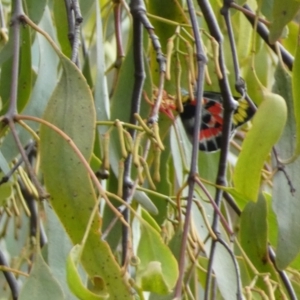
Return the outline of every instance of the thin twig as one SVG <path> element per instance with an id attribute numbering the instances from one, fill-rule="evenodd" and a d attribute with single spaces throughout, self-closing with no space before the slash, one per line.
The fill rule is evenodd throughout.
<path id="1" fill-rule="evenodd" d="M 289 278 L 284 271 L 280 270 L 277 268 L 275 258 L 276 260 L 276 256 L 274 252 L 274 251 L 271 246 L 268 246 L 268 252 L 270 259 L 278 273 L 288 293 L 291 300 L 297 300 L 298 298 L 293 287 Z"/>
<path id="2" fill-rule="evenodd" d="M 0 185 L 7 182 L 10 178 L 23 162 L 23 158 L 21 156 L 19 159 L 14 165 L 11 170 L 0 179 Z M 25 152 L 27 156 L 28 156 L 31 151 L 32 151 L 35 146 L 35 143 L 31 141 L 30 141 L 26 147 Z"/>
<path id="3" fill-rule="evenodd" d="M 137 121 L 134 115 L 140 111 L 140 106 L 143 87 L 145 76 L 143 53 L 143 29 L 142 25 L 140 21 L 140 17 L 141 11 L 145 11 L 145 7 L 143 1 L 139 0 L 132 0 L 130 3 L 130 9 L 133 19 L 133 48 L 135 76 L 134 87 L 132 95 L 131 102 L 130 123 L 136 125 L 137 125 Z M 132 193 L 133 183 L 131 177 L 132 158 L 133 158 L 130 152 L 124 162 L 123 191 L 123 200 L 127 203 L 129 203 Z M 126 226 L 122 226 L 122 265 L 125 265 L 128 257 L 127 248 L 129 241 L 129 231 Z M 124 219 L 128 222 L 130 218 L 130 213 L 128 209 L 124 209 L 123 214 Z M 136 134 L 136 130 L 130 128 L 129 132 L 131 136 L 133 141 L 135 141 Z"/>
<path id="4" fill-rule="evenodd" d="M 80 33 L 80 26 L 83 20 L 80 10 L 80 6 L 79 5 L 78 0 L 65 0 L 65 4 L 66 8 L 68 23 L 68 36 L 72 50 L 72 54 L 71 59 L 78 67 L 79 65 L 78 52 L 79 51 L 80 39 L 81 34 Z"/>
<path id="5" fill-rule="evenodd" d="M 18 283 L 16 279 L 12 273 L 7 271 L 3 271 L 3 273 L 8 284 L 11 290 L 11 292 L 13 300 L 17 300 L 19 295 L 19 288 Z M 8 264 L 4 255 L 0 249 L 0 265 L 8 267 Z"/>
<path id="6" fill-rule="evenodd" d="M 246 83 L 245 82 L 241 76 L 239 63 L 237 53 L 235 40 L 231 22 L 231 18 L 229 10 L 233 2 L 233 0 L 225 0 L 223 6 L 221 10 L 221 13 L 224 17 L 227 29 L 230 45 L 234 69 L 235 79 L 235 87 L 237 91 L 241 94 L 242 98 L 246 99 L 250 106 L 254 113 L 256 111 L 256 107 L 255 105 L 247 93 Z"/>
<path id="7" fill-rule="evenodd" d="M 235 106 L 230 89 L 226 74 L 226 69 L 223 50 L 223 44 L 222 46 L 223 38 L 214 13 L 208 0 L 204 0 L 202 1 L 198 0 L 198 3 L 208 26 L 210 33 L 219 45 L 218 60 L 220 70 L 222 74 L 222 78 L 219 78 L 219 84 L 223 99 L 224 113 L 222 135 L 222 141 L 218 173 L 216 183 L 217 185 L 226 186 L 226 174 L 227 160 L 232 124 L 232 114 L 235 108 Z M 209 258 L 208 271 L 206 280 L 205 295 L 205 300 L 209 300 L 209 291 L 211 290 L 212 278 L 212 269 L 216 245 L 216 241 L 212 241 Z M 219 216 L 216 211 L 214 211 L 212 227 L 216 235 L 218 235 L 219 229 Z M 215 202 L 218 207 L 220 207 L 223 193 L 221 189 L 216 190 Z"/>
<path id="8" fill-rule="evenodd" d="M 125 226 L 129 226 L 124 220 L 118 210 L 114 207 L 105 194 L 105 191 L 89 164 L 85 158 L 71 138 L 64 132 L 60 129 L 51 123 L 43 119 L 37 117 L 24 115 L 18 115 L 16 116 L 15 117 L 16 121 L 21 120 L 27 120 L 37 122 L 46 126 L 61 136 L 70 146 L 76 154 L 79 159 L 85 168 L 95 186 L 101 195 L 105 200 L 107 204 L 116 215 L 119 216 L 120 220 Z"/>
<path id="9" fill-rule="evenodd" d="M 29 161 L 25 151 L 23 147 L 15 127 L 15 121 L 11 119 L 11 120 L 8 121 L 8 124 L 11 130 L 11 132 L 18 148 L 25 165 L 30 178 L 32 181 L 38 192 L 39 198 L 41 200 L 48 198 L 48 195 L 38 180 L 34 171 Z"/>
<path id="10" fill-rule="evenodd" d="M 185 265 L 185 253 L 188 239 L 188 235 L 191 216 L 191 212 L 195 182 L 195 177 L 198 172 L 198 168 L 199 136 L 198 130 L 194 130 L 192 144 L 192 150 L 190 170 L 188 184 L 188 194 L 187 203 L 183 233 L 181 244 L 179 262 L 179 275 L 177 283 L 175 289 L 175 298 L 181 299 L 182 289 L 182 285 L 184 273 Z M 200 128 L 202 104 L 203 89 L 205 74 L 204 72 L 207 61 L 201 40 L 200 34 L 198 28 L 199 28 L 195 11 L 194 5 L 192 0 L 187 1 L 188 10 L 193 30 L 195 40 L 196 50 L 196 59 L 198 74 L 197 78 L 196 91 L 196 98 L 197 102 L 196 104 L 195 121 L 194 125 L 196 129 Z"/>

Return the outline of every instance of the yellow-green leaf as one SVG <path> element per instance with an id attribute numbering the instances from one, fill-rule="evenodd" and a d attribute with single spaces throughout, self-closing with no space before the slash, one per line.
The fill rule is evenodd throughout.
<path id="1" fill-rule="evenodd" d="M 234 174 L 234 182 L 236 190 L 244 195 L 251 200 L 256 201 L 260 185 L 261 173 L 264 163 L 272 148 L 281 136 L 287 117 L 287 110 L 285 100 L 279 95 L 268 92 L 264 92 L 263 96 L 264 100 L 259 107 L 253 119 L 253 125 L 246 137 L 242 146 L 242 149 L 238 159 Z"/>
<path id="2" fill-rule="evenodd" d="M 67 259 L 67 279 L 69 286 L 71 290 L 78 298 L 78 299 L 87 300 L 98 300 L 107 298 L 108 295 L 104 292 L 101 294 L 96 294 L 86 288 L 81 279 L 77 269 L 77 266 L 80 260 L 81 255 L 83 248 L 82 246 L 77 244 L 72 249 Z"/>
<path id="3" fill-rule="evenodd" d="M 170 292 L 175 285 L 178 277 L 178 269 L 177 262 L 170 249 L 164 243 L 159 233 L 151 226 L 141 223 L 141 237 L 138 248 L 138 256 L 140 260 L 139 270 L 137 278 L 137 284 L 141 285 L 144 290 L 150 291 L 159 294 L 166 294 Z M 148 220 L 152 217 L 147 213 L 147 218 Z"/>

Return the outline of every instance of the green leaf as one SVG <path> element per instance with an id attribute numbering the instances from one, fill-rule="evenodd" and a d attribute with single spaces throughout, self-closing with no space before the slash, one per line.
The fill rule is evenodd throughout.
<path id="1" fill-rule="evenodd" d="M 40 253 L 38 253 L 34 264 L 33 263 L 33 268 L 27 281 L 25 281 L 24 285 L 21 291 L 18 300 L 37 300 L 41 299 L 46 300 L 51 300 L 55 299 L 60 300 L 65 299 L 63 292 L 58 282 L 51 273 L 49 267 L 48 267 Z"/>
<path id="2" fill-rule="evenodd" d="M 274 44 L 281 36 L 283 32 L 284 28 L 294 17 L 299 9 L 300 5 L 300 1 L 290 0 L 283 1 L 281 0 L 274 0 L 273 13 L 273 20 L 271 24 L 269 36 L 269 40 L 271 44 Z"/>
<path id="3" fill-rule="evenodd" d="M 145 192 L 140 191 L 136 190 L 138 191 L 135 191 L 133 199 L 139 203 L 140 204 L 141 204 L 144 209 L 150 213 L 156 215 L 158 214 L 158 210 L 156 206 L 154 205 L 152 201 Z M 161 201 L 163 200 L 161 199 L 160 199 Z"/>
<path id="4" fill-rule="evenodd" d="M 32 0 L 26 0 L 26 5 L 29 16 L 34 23 L 38 24 L 40 21 L 42 17 L 45 10 L 45 8 L 47 4 L 47 0 L 42 0 L 38 1 Z"/>
<path id="5" fill-rule="evenodd" d="M 177 262 L 170 249 L 163 242 L 161 237 L 157 231 L 151 226 L 141 223 L 141 236 L 137 251 L 140 261 L 139 270 L 137 276 L 137 284 L 142 286 L 142 290 L 149 291 L 159 294 L 165 294 L 169 293 L 175 285 L 178 277 L 178 269 Z M 151 218 L 148 214 L 146 218 Z"/>
<path id="6" fill-rule="evenodd" d="M 31 94 L 32 88 L 32 74 L 31 70 L 32 66 L 31 57 L 31 40 L 30 31 L 29 27 L 25 27 L 21 29 L 21 36 L 20 59 L 20 63 L 18 83 L 18 100 L 17 104 L 18 108 L 18 112 L 21 112 L 24 108 L 29 100 Z"/>
<path id="7" fill-rule="evenodd" d="M 12 184 L 12 182 L 7 182 L 0 185 L 0 207 L 6 204 L 6 202 L 8 199 L 12 194 L 13 189 Z M 0 173 L 0 174 L 4 175 L 1 173 Z"/>
<path id="8" fill-rule="evenodd" d="M 64 6 L 60 0 L 54 0 L 53 3 L 53 12 L 56 25 L 56 28 L 57 38 L 59 42 L 61 49 L 61 50 L 66 56 L 70 58 L 72 54 L 72 50 L 69 38 L 68 37 L 69 31 L 68 22 L 68 18 L 65 4 Z"/>
<path id="9" fill-rule="evenodd" d="M 77 266 L 79 263 L 81 255 L 83 248 L 82 246 L 77 244 L 72 249 L 67 259 L 67 279 L 69 286 L 71 290 L 78 298 L 78 299 L 87 300 L 96 300 L 103 299 L 107 298 L 108 295 L 102 292 L 103 293 L 96 294 L 86 288 L 82 282 L 80 277 L 78 273 Z"/>
<path id="10" fill-rule="evenodd" d="M 242 149 L 237 162 L 233 177 L 236 190 L 241 193 L 247 198 L 256 201 L 260 185 L 261 170 L 272 148 L 281 136 L 287 117 L 287 110 L 285 101 L 281 96 L 267 92 L 263 93 L 264 99 L 257 111 L 253 119 L 253 125 L 243 142 Z M 251 163 L 248 162 L 251 157 Z"/>
<path id="11" fill-rule="evenodd" d="M 96 202 L 96 196 L 89 175 L 78 157 L 71 148 L 68 142 L 44 124 L 40 131 L 41 145 L 40 149 L 41 155 L 41 164 L 47 189 L 51 196 L 51 204 L 65 228 L 73 243 L 78 245 L 83 237 L 92 210 Z M 58 53 L 61 59 L 62 75 L 45 111 L 45 119 L 65 132 L 75 143 L 88 162 L 93 151 L 95 128 L 95 111 L 91 92 L 84 78 L 76 66 L 61 53 Z M 110 297 L 120 300 L 120 294 L 123 299 L 132 299 L 128 285 L 123 279 L 120 268 L 117 264 L 106 242 L 100 239 L 100 226 L 101 222 L 100 215 L 95 215 L 91 228 L 82 256 L 82 263 L 90 278 L 94 279 L 100 276 L 105 283 Z"/>
<path id="12" fill-rule="evenodd" d="M 266 201 L 261 193 L 256 203 L 252 202 L 248 202 L 243 211 L 241 215 L 240 224 L 240 229 L 239 233 L 242 247 L 249 258 L 256 268 L 261 272 L 265 272 L 269 271 L 268 262 L 268 253 L 267 248 L 268 242 L 267 231 L 268 233 L 267 214 L 267 208 Z"/>

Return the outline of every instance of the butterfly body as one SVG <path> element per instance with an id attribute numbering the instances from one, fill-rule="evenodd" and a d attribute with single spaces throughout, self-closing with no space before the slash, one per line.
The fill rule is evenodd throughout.
<path id="1" fill-rule="evenodd" d="M 201 122 L 199 133 L 199 149 L 202 151 L 211 152 L 220 149 L 223 125 L 223 100 L 221 94 L 213 92 L 204 92 L 203 96 Z M 184 104 L 184 111 L 180 115 L 183 124 L 187 134 L 191 138 L 192 138 L 195 126 L 195 100 L 188 100 Z M 250 120 L 254 113 L 250 108 L 246 100 L 242 99 L 238 103 L 237 107 L 234 113 L 233 119 L 232 132 L 238 127 Z"/>

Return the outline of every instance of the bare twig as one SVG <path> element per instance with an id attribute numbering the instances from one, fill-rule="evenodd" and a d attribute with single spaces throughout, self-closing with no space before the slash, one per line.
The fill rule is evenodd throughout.
<path id="1" fill-rule="evenodd" d="M 189 177 L 188 184 L 189 186 L 187 203 L 183 233 L 180 252 L 179 265 L 179 275 L 175 290 L 175 298 L 180 300 L 182 292 L 182 283 L 184 274 L 185 262 L 185 253 L 187 244 L 190 221 L 191 216 L 191 212 L 193 197 L 195 182 L 195 177 L 198 172 L 198 161 L 199 137 L 198 130 L 194 130 L 193 136 L 191 161 Z M 195 116 L 195 129 L 200 128 L 202 104 L 203 89 L 205 74 L 204 72 L 207 61 L 201 40 L 200 34 L 198 28 L 198 24 L 196 15 L 194 5 L 192 0 L 188 0 L 187 4 L 194 35 L 196 47 L 196 58 L 198 74 L 197 79 L 196 100 L 197 100 Z"/>
<path id="2" fill-rule="evenodd" d="M 21 156 L 19 159 L 14 165 L 11 170 L 0 179 L 0 185 L 7 182 L 10 178 L 23 162 L 23 158 Z M 27 156 L 32 151 L 35 146 L 35 143 L 31 141 L 30 141 L 26 148 L 25 152 Z"/>
<path id="3" fill-rule="evenodd" d="M 68 36 L 72 49 L 72 55 L 71 59 L 78 67 L 79 65 L 79 61 L 78 54 L 80 42 L 80 26 L 83 20 L 81 13 L 80 8 L 78 1 L 79 0 L 65 0 L 65 3 L 67 14 L 69 31 Z"/>
<path id="4" fill-rule="evenodd" d="M 218 173 L 216 183 L 217 185 L 226 186 L 226 172 L 228 151 L 231 132 L 232 124 L 232 114 L 235 108 L 235 105 L 231 93 L 228 81 L 226 75 L 226 70 L 223 51 L 223 47 L 222 43 L 223 39 L 220 29 L 213 11 L 208 0 L 204 0 L 202 1 L 198 0 L 198 3 L 208 26 L 210 33 L 214 39 L 218 42 L 219 46 L 218 61 L 223 78 L 219 78 L 219 85 L 224 101 L 224 112 L 222 136 L 222 141 L 221 150 Z M 212 269 L 216 245 L 216 241 L 212 241 L 209 259 L 208 271 L 206 280 L 205 299 L 208 300 L 212 282 Z M 216 235 L 218 235 L 219 229 L 219 216 L 216 211 L 214 213 L 212 227 Z M 215 202 L 218 207 L 220 207 L 223 193 L 221 189 L 216 190 Z"/>
<path id="5" fill-rule="evenodd" d="M 7 271 L 3 271 L 3 273 L 8 284 L 11 290 L 11 292 L 13 300 L 17 300 L 19 295 L 19 290 L 18 283 L 16 279 L 12 273 Z M 8 264 L 1 250 L 0 251 L 0 265 L 8 267 Z"/>

